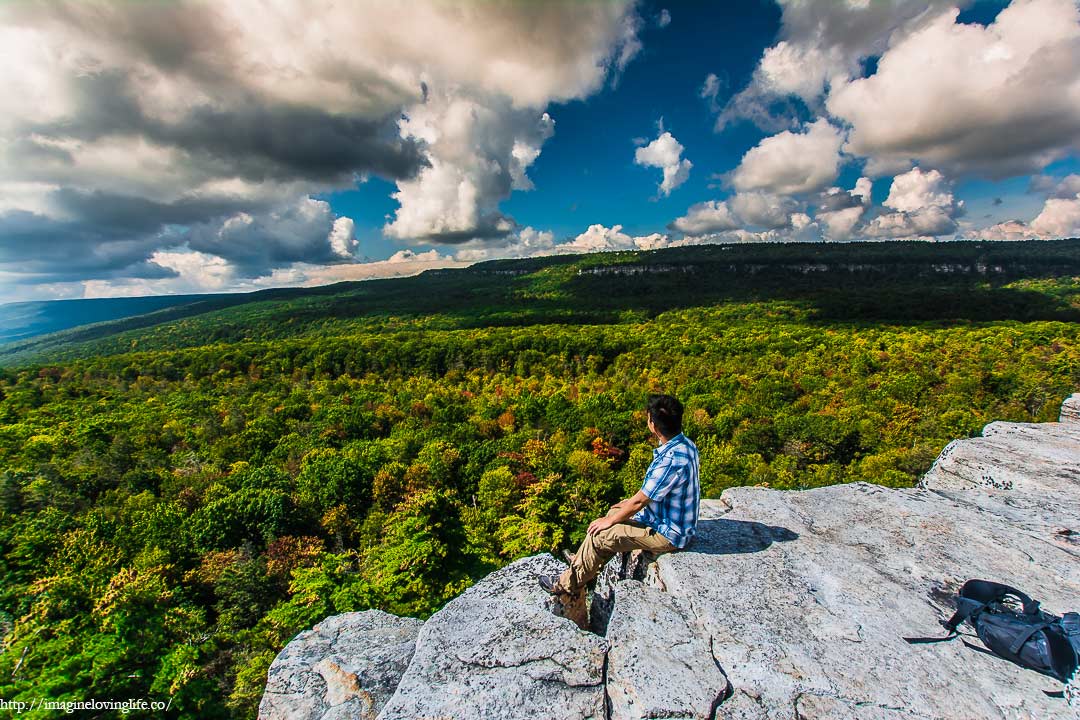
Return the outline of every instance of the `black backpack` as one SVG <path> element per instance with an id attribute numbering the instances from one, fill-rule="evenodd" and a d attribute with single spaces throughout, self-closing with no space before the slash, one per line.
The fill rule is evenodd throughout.
<path id="1" fill-rule="evenodd" d="M 957 609 L 953 616 L 942 624 L 950 633 L 944 638 L 904 638 L 908 643 L 916 644 L 951 640 L 958 636 L 958 628 L 965 620 L 971 625 L 986 648 L 993 653 L 1014 663 L 1068 683 L 1080 664 L 1080 613 L 1070 612 L 1061 617 L 1042 611 L 1038 603 L 1022 592 L 1010 586 L 983 580 L 969 580 L 963 585 L 957 598 Z M 1004 603 L 1010 595 L 1022 604 L 1022 612 L 1017 612 Z"/>

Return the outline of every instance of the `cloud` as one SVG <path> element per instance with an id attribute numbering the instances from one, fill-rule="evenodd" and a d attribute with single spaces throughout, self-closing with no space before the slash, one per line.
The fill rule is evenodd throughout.
<path id="1" fill-rule="evenodd" d="M 539 156 L 541 146 L 554 132 L 554 122 L 547 113 L 537 114 L 531 109 L 515 110 L 508 99 L 489 98 L 483 102 L 459 95 L 432 93 L 426 102 L 409 110 L 399 123 L 401 136 L 416 139 L 425 148 L 429 163 L 414 179 L 397 181 L 398 191 L 392 195 L 400 204 L 393 221 L 385 226 L 386 235 L 400 239 L 456 243 L 475 238 L 489 238 L 507 234 L 514 225 L 497 210 L 497 203 L 516 189 L 529 190 L 533 186 L 526 174 L 527 167 Z"/>
<path id="2" fill-rule="evenodd" d="M 523 227 L 495 242 L 477 241 L 468 242 L 458 246 L 453 256 L 458 260 L 472 262 L 500 258 L 518 258 L 552 254 L 555 243 L 554 235 L 551 231 L 539 230 L 529 227 Z"/>
<path id="3" fill-rule="evenodd" d="M 871 204 L 872 181 L 865 177 L 860 177 L 851 190 L 845 191 L 839 187 L 831 187 L 817 197 L 815 219 L 824 237 L 831 240 L 840 241 L 850 240 L 855 234 L 861 220 Z"/>
<path id="4" fill-rule="evenodd" d="M 352 237 L 353 221 L 346 217 L 335 217 L 328 202 L 305 197 L 294 202 L 284 203 L 261 211 L 236 213 L 223 220 L 197 224 L 178 234 L 192 250 L 220 256 L 228 260 L 240 277 L 257 277 L 266 273 L 268 269 L 298 262 L 330 263 L 351 257 L 356 241 Z"/>
<path id="5" fill-rule="evenodd" d="M 685 215 L 671 222 L 667 229 L 689 236 L 703 236 L 752 227 L 757 227 L 772 230 L 791 226 L 793 214 L 797 211 L 798 205 L 789 198 L 761 192 L 738 193 L 723 201 L 709 201 L 692 205 Z"/>
<path id="6" fill-rule="evenodd" d="M 943 8 L 968 5 L 972 0 L 880 0 L 873 2 L 862 0 L 778 0 L 783 12 L 779 42 L 764 51 L 747 87 L 732 97 L 718 116 L 716 126 L 718 132 L 735 122 L 748 119 L 769 132 L 797 126 L 800 106 L 789 99 L 795 97 L 814 111 L 819 110 L 822 99 L 830 86 L 861 75 L 863 59 L 882 54 L 891 38 L 899 39 L 921 27 L 929 16 Z"/>
<path id="7" fill-rule="evenodd" d="M 829 75 L 843 65 L 843 60 L 835 48 L 825 49 L 781 41 L 776 45 L 766 49 L 755 73 L 754 79 L 766 94 L 778 96 L 794 95 L 811 104 L 821 94 Z"/>
<path id="8" fill-rule="evenodd" d="M 944 208 L 934 206 L 912 213 L 899 212 L 880 215 L 872 220 L 863 231 L 871 237 L 894 238 L 919 237 L 935 237 L 956 232 L 957 225 L 952 215 Z"/>
<path id="9" fill-rule="evenodd" d="M 726 201 L 709 201 L 691 206 L 688 210 L 686 215 L 675 220 L 669 224 L 668 229 L 688 235 L 697 236 L 735 229 L 741 225 L 741 221 L 734 215 Z"/>
<path id="10" fill-rule="evenodd" d="M 790 225 L 792 213 L 796 211 L 796 206 L 792 199 L 768 193 L 752 192 L 734 194 L 728 201 L 732 209 L 745 225 L 757 226 L 769 229 L 777 229 Z"/>
<path id="11" fill-rule="evenodd" d="M 666 9 L 661 9 L 656 19 L 656 23 L 658 27 L 663 28 L 668 26 L 671 22 L 672 18 L 670 12 Z"/>
<path id="12" fill-rule="evenodd" d="M 1028 224 L 1018 220 L 1010 220 L 982 229 L 967 231 L 964 236 L 969 239 L 974 239 L 998 241 L 1003 240 L 1013 241 L 1033 239 L 1037 237 Z"/>
<path id="13" fill-rule="evenodd" d="M 152 279 L 146 278 L 90 279 L 74 285 L 81 285 L 81 290 L 76 296 L 89 298 L 223 292 L 231 289 L 236 279 L 232 268 L 227 261 L 218 256 L 182 249 L 167 251 L 154 251 L 150 262 L 173 271 L 170 277 Z"/>
<path id="14" fill-rule="evenodd" d="M 22 210 L 12 210 L 0 216 L 0 271 L 9 272 L 20 281 L 57 282 L 86 277 L 114 277 L 122 273 L 137 277 L 158 277 L 169 272 L 150 262 L 150 257 L 163 241 L 156 232 L 124 230 L 116 233 L 106 218 L 99 224 L 74 222 L 46 217 Z"/>
<path id="15" fill-rule="evenodd" d="M 666 236 L 656 233 L 645 236 L 631 236 L 621 231 L 624 226 L 617 224 L 609 228 L 601 224 L 595 224 L 569 242 L 556 245 L 554 249 L 555 253 L 584 253 L 629 250 L 647 250 L 667 246 L 669 240 Z"/>
<path id="16" fill-rule="evenodd" d="M 889 194 L 883 205 L 896 212 L 879 215 L 868 224 L 864 232 L 873 237 L 934 237 L 954 233 L 957 229 L 956 218 L 963 213 L 963 202 L 955 200 L 950 184 L 938 170 L 923 171 L 917 167 L 893 178 Z"/>
<path id="17" fill-rule="evenodd" d="M 354 234 L 354 221 L 350 218 L 342 216 L 334 220 L 328 239 L 331 250 L 334 254 L 343 258 L 352 258 L 359 243 Z"/>
<path id="18" fill-rule="evenodd" d="M 817 213 L 815 219 L 825 225 L 824 235 L 832 240 L 842 241 L 851 239 L 855 230 L 863 216 L 865 209 L 862 204 L 838 210 Z"/>
<path id="19" fill-rule="evenodd" d="M 1015 0 L 988 26 L 956 23 L 958 11 L 953 7 L 936 14 L 911 33 L 893 39 L 879 61 L 876 74 L 835 84 L 826 103 L 829 112 L 851 125 L 847 151 L 870 158 L 868 173 L 879 174 L 909 167 L 913 161 L 955 174 L 972 173 L 997 178 L 1034 171 L 1080 146 L 1080 22 L 1080 9 L 1073 0 Z"/>
<path id="20" fill-rule="evenodd" d="M 724 244 L 737 243 L 741 244 L 756 243 L 772 243 L 801 241 L 802 237 L 808 237 L 807 241 L 820 239 L 816 223 L 810 223 L 796 231 L 792 228 L 780 230 L 762 230 L 758 231 L 741 228 L 720 232 L 694 236 L 686 236 L 670 244 L 674 246 L 683 246 L 709 244 Z"/>
<path id="21" fill-rule="evenodd" d="M 858 207 L 869 207 L 871 200 L 872 182 L 867 177 L 860 177 L 851 190 L 845 191 L 839 187 L 832 187 L 820 194 L 817 199 L 817 206 L 818 212 L 828 212 Z"/>
<path id="22" fill-rule="evenodd" d="M 1045 175 L 1033 176 L 1030 185 L 1033 192 L 1045 193 L 1048 197 L 1069 199 L 1080 193 L 1080 174 L 1071 174 L 1062 178 L 1057 178 Z"/>
<path id="23" fill-rule="evenodd" d="M 1042 211 L 1031 222 L 1031 229 L 1037 234 L 1043 237 L 1080 237 L 1080 193 L 1072 199 L 1059 198 L 1051 198 L 1047 200 Z"/>
<path id="24" fill-rule="evenodd" d="M 721 81 L 717 75 L 713 73 L 709 73 L 706 77 L 698 93 L 700 98 L 707 101 L 710 108 L 715 113 L 718 108 L 718 97 L 722 87 Z"/>
<path id="25" fill-rule="evenodd" d="M 224 258 L 183 248 L 173 250 L 155 252 L 154 261 L 174 270 L 174 274 L 167 278 L 147 279 L 125 277 L 113 279 L 99 279 L 38 286 L 24 290 L 18 299 L 31 299 L 37 297 L 58 297 L 91 298 L 220 292 L 246 292 L 273 287 L 297 286 L 310 287 L 348 281 L 410 276 L 432 269 L 467 267 L 470 263 L 456 260 L 433 249 L 425 252 L 401 250 L 385 261 L 323 265 L 300 262 L 275 269 L 265 275 L 254 278 L 244 278 L 236 275 L 232 266 Z"/>
<path id="26" fill-rule="evenodd" d="M 852 196 L 859 198 L 864 205 L 869 206 L 872 201 L 872 182 L 870 178 L 864 177 L 860 177 L 856 182 L 855 186 L 850 192 Z"/>
<path id="27" fill-rule="evenodd" d="M 658 189 L 659 193 L 666 196 L 688 179 L 690 170 L 693 165 L 689 160 L 681 157 L 684 148 L 674 137 L 670 132 L 662 131 L 657 138 L 647 145 L 639 148 L 635 151 L 634 162 L 642 166 L 660 168 L 663 172 L 663 177 Z"/>
<path id="28" fill-rule="evenodd" d="M 1052 197 L 1048 198 L 1039 214 L 1028 223 L 1018 220 L 1011 220 L 981 229 L 969 231 L 964 236 L 975 239 L 1006 240 L 1075 238 L 1080 236 L 1080 191 L 1072 197 Z"/>
<path id="29" fill-rule="evenodd" d="M 751 120 L 767 132 L 795 128 L 806 115 L 828 117 L 850 128 L 845 152 L 868 160 L 865 171 L 873 177 L 901 173 L 915 165 L 937 168 L 954 176 L 973 174 L 996 179 L 1031 172 L 1080 148 L 1080 76 L 1074 70 L 1080 63 L 1080 10 L 1074 0 L 1012 0 L 989 25 L 957 22 L 960 9 L 972 4 L 972 0 L 882 0 L 876 3 L 859 0 L 778 0 L 784 12 L 779 40 L 764 51 L 748 86 L 729 100 L 717 118 L 718 132 L 736 121 Z"/>
<path id="30" fill-rule="evenodd" d="M 740 164 L 731 175 L 732 185 L 739 191 L 761 190 L 784 195 L 812 192 L 825 188 L 837 178 L 841 162 L 840 148 L 843 142 L 843 133 L 824 119 L 819 119 L 798 133 L 786 131 L 766 138 L 744 155 Z"/>
<path id="31" fill-rule="evenodd" d="M 456 4 L 430 0 L 405 3 L 237 0 L 226 4 L 191 1 L 168 3 L 6 3 L 0 9 L 0 226 L 18 234 L 0 236 L 0 270 L 41 278 L 85 271 L 111 282 L 124 273 L 174 272 L 151 261 L 155 252 L 189 241 L 191 249 L 225 259 L 240 277 L 262 277 L 281 264 L 345 262 L 353 248 L 339 219 L 321 212 L 304 218 L 311 196 L 352 185 L 371 174 L 396 182 L 401 207 L 387 229 L 392 235 L 441 242 L 500 235 L 514 224 L 498 212 L 498 203 L 516 189 L 530 189 L 527 171 L 554 130 L 547 105 L 590 96 L 639 53 L 641 21 L 631 1 Z M 54 250 L 36 253 L 30 269 L 18 264 L 28 254 L 13 245 L 38 238 L 60 238 Z M 301 234 L 296 238 L 271 226 L 275 217 Z"/>
<path id="32" fill-rule="evenodd" d="M 622 224 L 609 227 L 600 224 L 594 224 L 572 239 L 557 244 L 553 232 L 529 227 L 519 228 L 495 243 L 491 244 L 474 241 L 460 245 L 454 253 L 455 260 L 472 262 L 502 258 L 513 258 L 630 250 L 651 250 L 673 245 L 669 236 L 659 233 L 640 236 L 632 236 L 624 232 Z"/>
<path id="33" fill-rule="evenodd" d="M 450 260 L 449 256 L 444 256 L 434 249 L 418 253 L 410 249 L 404 249 L 394 253 L 385 262 L 389 264 L 399 264 L 421 262 L 440 262 Z"/>
<path id="34" fill-rule="evenodd" d="M 907 212 L 915 212 L 932 206 L 949 207 L 954 206 L 954 199 L 951 188 L 942 173 L 936 170 L 924 171 L 917 167 L 906 173 L 894 177 L 889 194 L 883 205 L 898 211 Z"/>

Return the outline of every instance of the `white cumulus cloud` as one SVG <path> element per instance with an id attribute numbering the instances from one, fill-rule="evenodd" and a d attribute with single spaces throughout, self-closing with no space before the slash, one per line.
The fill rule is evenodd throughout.
<path id="1" fill-rule="evenodd" d="M 726 201 L 709 201 L 691 206 L 688 210 L 686 215 L 675 220 L 669 225 L 669 229 L 689 235 L 698 236 L 738 228 L 742 223 L 734 214 Z"/>
<path id="2" fill-rule="evenodd" d="M 512 224 L 497 211 L 497 203 L 509 195 L 512 189 L 528 189 L 532 186 L 526 175 L 527 168 L 539 155 L 541 146 L 554 133 L 554 122 L 546 112 L 538 115 L 532 110 L 515 110 L 506 99 L 481 101 L 458 94 L 431 93 L 425 102 L 410 109 L 399 122 L 401 137 L 416 139 L 426 151 L 428 162 L 413 179 L 398 181 L 398 191 L 392 195 L 400 204 L 393 221 L 386 225 L 385 231 L 389 236 L 405 240 L 429 240 L 452 242 L 502 235 L 512 229 Z"/>
<path id="3" fill-rule="evenodd" d="M 906 173 L 897 176 L 893 179 L 888 197 L 882 204 L 897 211 L 914 212 L 931 206 L 950 207 L 954 204 L 954 197 L 950 186 L 942 173 L 936 170 L 923 171 L 917 167 Z"/>
<path id="4" fill-rule="evenodd" d="M 668 242 L 667 237 L 656 233 L 644 236 L 631 236 L 623 231 L 623 226 L 619 224 L 608 227 L 601 224 L 595 224 L 569 242 L 556 245 L 554 249 L 556 253 L 584 253 L 629 250 L 648 250 L 666 246 Z"/>
<path id="5" fill-rule="evenodd" d="M 965 232 L 965 238 L 972 239 L 991 240 L 995 241 L 1002 240 L 1015 241 L 1032 239 L 1037 237 L 1028 224 L 1018 220 L 1008 220 L 986 228 Z"/>
<path id="6" fill-rule="evenodd" d="M 792 126 L 798 114 L 786 98 L 797 97 L 813 109 L 818 110 L 829 87 L 861 75 L 863 60 L 884 52 L 890 40 L 896 41 L 920 28 L 941 9 L 971 4 L 972 0 L 788 0 L 777 0 L 783 11 L 780 38 L 777 43 L 764 51 L 748 86 L 731 98 L 718 117 L 716 127 L 718 131 L 739 120 L 750 120 L 770 131 Z"/>
<path id="7" fill-rule="evenodd" d="M 660 168 L 664 174 L 658 189 L 661 194 L 666 196 L 688 179 L 692 163 L 687 159 L 681 158 L 684 148 L 674 137 L 670 132 L 662 131 L 657 138 L 647 145 L 636 149 L 634 157 L 634 163 L 648 167 Z"/>
<path id="8" fill-rule="evenodd" d="M 889 194 L 883 205 L 896 212 L 879 215 L 870 222 L 865 231 L 869 236 L 894 238 L 911 237 L 935 237 L 954 233 L 957 229 L 956 219 L 963 211 L 963 202 L 955 199 L 949 182 L 938 170 L 924 171 L 916 167 L 906 173 L 894 177 Z"/>
<path id="9" fill-rule="evenodd" d="M 1031 228 L 1034 232 L 1043 237 L 1080 237 L 1080 193 L 1075 197 L 1070 199 L 1060 198 L 1051 198 L 1047 200 L 1042 211 L 1031 222 Z"/>
<path id="10" fill-rule="evenodd" d="M 471 241 L 458 246 L 454 254 L 455 259 L 472 262 L 500 258 L 518 258 L 552 254 L 555 243 L 554 233 L 548 230 L 540 230 L 528 226 L 518 229 L 495 241 Z"/>
<path id="11" fill-rule="evenodd" d="M 354 221 L 348 217 L 343 216 L 335 219 L 328 239 L 331 249 L 338 257 L 349 258 L 353 257 L 358 244 L 354 234 L 355 226 Z"/>
<path id="12" fill-rule="evenodd" d="M 783 195 L 812 192 L 825 188 L 837 178 L 842 160 L 840 152 L 844 133 L 823 118 L 805 126 L 804 132 L 785 131 L 764 139 L 744 155 L 739 166 L 732 173 L 731 182 L 738 191 L 760 190 Z"/>
<path id="13" fill-rule="evenodd" d="M 996 178 L 1037 170 L 1080 145 L 1080 10 L 1074 0 L 1015 0 L 989 26 L 956 23 L 958 10 L 949 8 L 937 14 L 919 28 L 892 41 L 880 59 L 874 76 L 849 80 L 832 88 L 827 101 L 828 111 L 851 125 L 848 151 L 871 159 L 868 172 L 881 174 L 909 167 L 912 161 L 955 173 L 976 173 Z"/>
<path id="14" fill-rule="evenodd" d="M 858 205 L 838 210 L 817 213 L 815 220 L 825 225 L 825 235 L 830 239 L 840 241 L 851 239 L 855 229 L 865 213 L 865 206 Z"/>
<path id="15" fill-rule="evenodd" d="M 745 225 L 762 227 L 768 229 L 776 229 L 788 226 L 792 221 L 792 214 L 796 209 L 796 204 L 789 198 L 768 193 L 758 192 L 743 192 L 732 196 L 728 201 L 733 210 Z"/>

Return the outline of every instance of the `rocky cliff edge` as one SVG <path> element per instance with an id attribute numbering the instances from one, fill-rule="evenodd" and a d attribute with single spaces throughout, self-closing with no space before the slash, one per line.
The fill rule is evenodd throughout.
<path id="1" fill-rule="evenodd" d="M 646 566 L 636 558 L 616 558 L 604 572 L 594 597 L 594 633 L 552 614 L 550 600 L 536 585 L 535 574 L 558 572 L 564 565 L 547 554 L 521 559 L 482 580 L 424 622 L 373 611 L 336 616 L 297 636 L 271 665 L 259 716 L 264 720 L 546 719 L 714 718 L 731 720 L 1071 718 L 1080 713 L 1049 693 L 1062 690 L 1059 683 L 957 642 L 911 646 L 901 637 L 941 634 L 956 591 L 967 578 L 996 580 L 1024 589 L 1053 613 L 1080 609 L 1080 393 L 1065 401 L 1057 424 L 990 423 L 980 437 L 950 443 L 915 489 L 892 489 L 861 483 L 798 492 L 736 487 L 703 504 L 698 538 L 692 550 L 666 555 Z"/>

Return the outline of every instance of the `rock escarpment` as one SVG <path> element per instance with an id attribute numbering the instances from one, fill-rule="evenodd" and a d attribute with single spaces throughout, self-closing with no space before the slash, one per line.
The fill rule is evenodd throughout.
<path id="1" fill-rule="evenodd" d="M 344 629 L 371 627 L 370 617 L 384 624 L 391 615 L 360 613 L 330 618 L 292 642 L 275 661 L 260 711 L 262 718 L 724 718 L 752 720 L 998 718 L 1080 718 L 1078 711 L 1044 692 L 1060 690 L 1060 683 L 955 642 L 912 646 L 902 636 L 942 634 L 939 622 L 951 615 L 953 594 L 969 577 L 994 580 L 1024 588 L 1053 613 L 1080 608 L 1080 394 L 1064 404 L 1059 424 L 991 423 L 981 437 L 951 443 L 915 489 L 889 489 L 863 483 L 795 492 L 739 487 L 703 504 L 698 539 L 692 548 L 637 567 L 609 567 L 594 604 L 603 619 L 591 634 L 552 614 L 533 577 L 563 567 L 547 554 L 521 560 L 484 579 L 422 624 L 393 625 L 401 641 L 395 644 Z M 391 645 L 397 648 L 394 663 L 373 657 Z"/>

